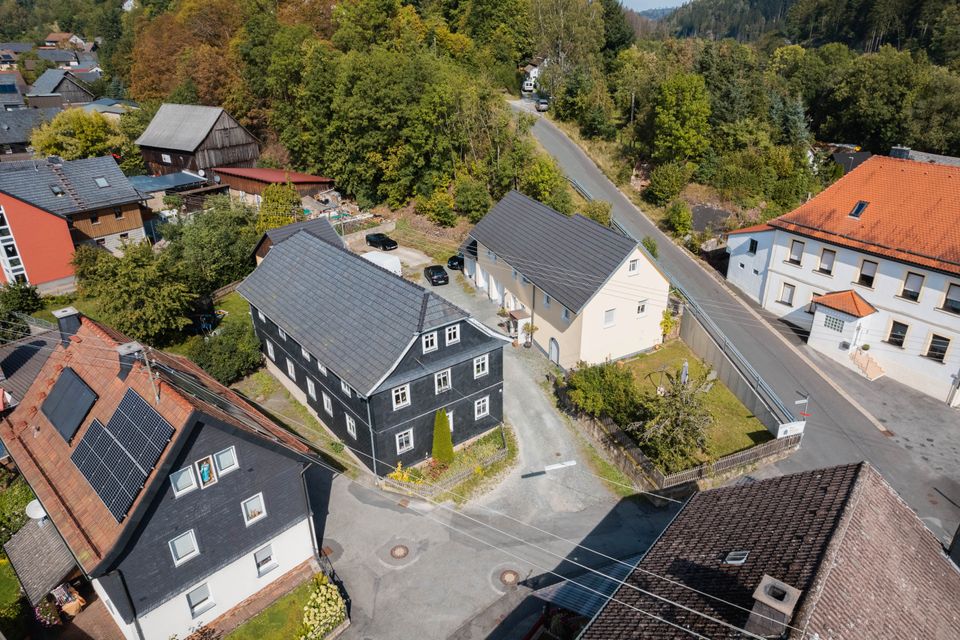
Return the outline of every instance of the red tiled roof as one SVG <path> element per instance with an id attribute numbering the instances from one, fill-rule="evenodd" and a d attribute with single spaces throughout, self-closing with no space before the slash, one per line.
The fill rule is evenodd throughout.
<path id="1" fill-rule="evenodd" d="M 284 183 L 289 182 L 293 184 L 334 183 L 333 179 L 321 176 L 312 175 L 283 169 L 226 167 L 224 168 L 214 168 L 215 173 L 250 179 L 266 183 Z"/>
<path id="2" fill-rule="evenodd" d="M 960 168 L 877 156 L 873 156 L 816 196 L 793 211 L 770 221 L 771 226 L 824 241 L 919 266 L 960 275 L 960 174 Z M 869 203 L 857 219 L 849 215 L 860 200 Z"/>
<path id="3" fill-rule="evenodd" d="M 762 223 L 730 231 L 729 230 L 728 235 L 732 235 L 758 232 L 769 231 L 773 229 L 768 223 Z"/>
<path id="4" fill-rule="evenodd" d="M 812 302 L 847 314 L 858 318 L 862 318 L 874 313 L 878 310 L 856 292 L 851 290 L 844 290 L 813 297 Z"/>
<path id="5" fill-rule="evenodd" d="M 154 402 L 154 389 L 145 366 L 136 360 L 124 381 L 117 376 L 120 366 L 116 347 L 130 341 L 126 336 L 84 317 L 78 330 L 66 347 L 58 342 L 33 384 L 8 419 L 0 422 L 0 435 L 18 466 L 82 567 L 89 572 L 126 539 L 126 530 L 137 523 L 134 514 L 143 504 L 149 488 L 161 479 L 158 472 L 176 448 L 175 443 L 193 427 L 190 417 L 196 409 L 236 427 L 303 453 L 310 451 L 303 443 L 261 414 L 234 392 L 226 388 L 185 358 L 150 350 L 151 361 L 186 375 L 187 384 L 169 375 L 160 374 L 154 382 L 161 401 Z M 174 434 L 123 521 L 119 524 L 70 458 L 73 448 L 96 418 L 106 425 L 129 387 L 137 392 L 174 428 Z M 44 400 L 64 367 L 71 367 L 96 394 L 97 399 L 69 445 L 40 410 Z M 198 399 L 196 389 L 206 390 L 211 400 Z M 231 405 L 238 408 L 232 414 L 225 409 Z M 218 398 L 224 401 L 219 407 L 212 400 Z"/>

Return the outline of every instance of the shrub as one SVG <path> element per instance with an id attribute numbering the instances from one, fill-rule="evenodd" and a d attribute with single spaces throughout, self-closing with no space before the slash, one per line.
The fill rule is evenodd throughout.
<path id="1" fill-rule="evenodd" d="M 441 409 L 436 412 L 433 439 L 432 455 L 433 459 L 445 465 L 451 464 L 454 459 L 454 454 L 451 431 L 450 431 L 448 415 L 445 409 Z"/>
<path id="2" fill-rule="evenodd" d="M 688 205 L 682 201 L 676 201 L 668 207 L 664 218 L 664 222 L 669 230 L 675 235 L 679 237 L 685 236 L 691 232 L 693 227 L 692 213 Z"/>
<path id="3" fill-rule="evenodd" d="M 25 283 L 17 282 L 0 287 L 0 307 L 26 314 L 31 314 L 36 312 L 43 308 L 43 301 L 36 287 Z"/>
<path id="4" fill-rule="evenodd" d="M 346 618 L 346 606 L 337 586 L 331 582 L 325 574 L 318 574 L 314 579 L 313 590 L 303 612 L 303 622 L 299 636 L 300 640 L 316 640 L 324 637 L 343 622 Z"/>
<path id="5" fill-rule="evenodd" d="M 187 356 L 221 383 L 230 384 L 257 369 L 261 363 L 260 345 L 249 323 L 229 323 L 223 325 L 221 332 L 206 338 L 194 338 L 188 343 Z"/>
<path id="6" fill-rule="evenodd" d="M 649 236 L 645 236 L 641 241 L 641 243 L 654 259 L 658 259 L 659 257 L 658 246 L 656 241 L 653 237 Z"/>
<path id="7" fill-rule="evenodd" d="M 583 208 L 583 215 L 605 226 L 610 226 L 612 218 L 612 203 L 601 200 L 594 200 L 587 203 Z"/>
<path id="8" fill-rule="evenodd" d="M 14 533 L 26 522 L 27 518 L 24 510 L 27 504 L 35 498 L 34 494 L 22 476 L 13 476 L 11 472 L 3 471 L 0 477 L 0 522 L 0 547 L 7 542 Z"/>
<path id="9" fill-rule="evenodd" d="M 674 199 L 679 195 L 690 179 L 690 171 L 682 164 L 675 162 L 658 165 L 651 173 L 650 182 L 644 192 L 644 197 L 654 204 L 661 206 Z"/>
<path id="10" fill-rule="evenodd" d="M 567 379 L 569 400 L 581 411 L 596 418 L 608 417 L 620 425 L 626 425 L 644 418 L 647 413 L 646 400 L 638 389 L 633 375 L 630 370 L 617 364 L 608 362 L 599 365 L 581 366 L 570 374 Z"/>
<path id="11" fill-rule="evenodd" d="M 449 227 L 455 225 L 457 221 L 457 216 L 454 207 L 454 198 L 444 189 L 437 189 L 433 194 L 428 197 L 421 196 L 417 200 L 415 209 L 418 214 L 423 215 L 439 226 Z"/>
<path id="12" fill-rule="evenodd" d="M 454 185 L 455 196 L 454 200 L 456 211 L 465 216 L 472 222 L 477 223 L 489 210 L 492 203 L 489 193 L 483 183 L 469 175 L 464 174 L 458 177 Z"/>
<path id="13" fill-rule="evenodd" d="M 666 337 L 670 335 L 676 326 L 676 319 L 669 309 L 664 309 L 661 320 L 660 325 L 662 335 Z"/>

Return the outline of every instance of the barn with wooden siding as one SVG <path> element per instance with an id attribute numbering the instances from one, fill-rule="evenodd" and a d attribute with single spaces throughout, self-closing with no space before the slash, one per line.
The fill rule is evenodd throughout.
<path id="1" fill-rule="evenodd" d="M 184 171 L 207 171 L 215 167 L 253 167 L 259 157 L 260 151 L 259 141 L 222 108 L 195 105 L 163 104 L 147 128 L 137 141 L 149 172 L 159 175 Z"/>
<path id="2" fill-rule="evenodd" d="M 297 172 L 284 169 L 262 168 L 218 167 L 214 169 L 214 174 L 221 184 L 229 186 L 231 195 L 249 204 L 258 206 L 263 190 L 271 184 L 290 184 L 298 193 L 302 197 L 312 197 L 334 188 L 334 180 L 330 178 Z"/>

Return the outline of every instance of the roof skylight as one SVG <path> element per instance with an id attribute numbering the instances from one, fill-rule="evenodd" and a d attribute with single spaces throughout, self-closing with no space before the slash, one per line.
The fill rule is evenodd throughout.
<path id="1" fill-rule="evenodd" d="M 869 202 L 861 200 L 857 202 L 851 211 L 849 217 L 856 219 L 860 218 L 862 214 L 869 204 Z"/>

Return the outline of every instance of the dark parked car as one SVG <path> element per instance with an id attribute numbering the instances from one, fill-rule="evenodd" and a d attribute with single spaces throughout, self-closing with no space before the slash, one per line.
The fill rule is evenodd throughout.
<path id="1" fill-rule="evenodd" d="M 544 112 L 548 111 L 549 107 L 549 99 L 541 99 L 537 100 L 536 107 L 537 112 Z"/>
<path id="2" fill-rule="evenodd" d="M 462 254 L 458 254 L 449 258 L 447 262 L 447 268 L 457 271 L 462 271 L 464 266 L 464 257 Z"/>
<path id="3" fill-rule="evenodd" d="M 383 233 L 366 234 L 366 245 L 374 247 L 386 251 L 395 249 L 398 247 L 398 243 Z"/>
<path id="4" fill-rule="evenodd" d="M 448 284 L 449 280 L 448 275 L 444 268 L 440 265 L 432 265 L 424 268 L 424 276 L 431 285 L 435 286 Z"/>

